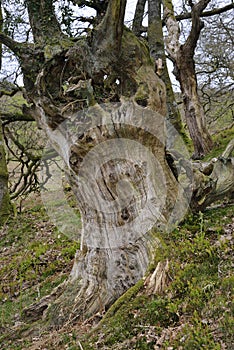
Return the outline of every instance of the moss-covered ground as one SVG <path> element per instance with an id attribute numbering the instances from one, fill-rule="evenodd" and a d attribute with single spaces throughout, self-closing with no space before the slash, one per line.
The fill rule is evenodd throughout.
<path id="1" fill-rule="evenodd" d="M 232 349 L 234 344 L 233 293 L 234 282 L 233 271 L 234 259 L 233 255 L 234 205 L 226 204 L 189 217 L 171 233 L 158 235 L 162 243 L 155 253 L 155 261 L 150 268 L 149 273 L 154 269 L 158 261 L 170 260 L 167 289 L 160 295 L 148 295 L 142 280 L 117 301 L 107 313 L 96 327 L 92 328 L 92 320 L 83 325 L 74 325 L 56 332 L 52 336 L 47 334 L 39 336 L 12 336 L 20 326 L 20 314 L 24 308 L 47 294 L 67 277 L 71 268 L 74 254 L 79 244 L 66 238 L 49 222 L 43 207 L 39 205 L 25 210 L 15 219 L 10 219 L 0 230 L 1 237 L 0 248 L 1 253 L 0 276 L 0 309 L 1 335 L 0 339 L 1 349 L 96 349 Z"/>

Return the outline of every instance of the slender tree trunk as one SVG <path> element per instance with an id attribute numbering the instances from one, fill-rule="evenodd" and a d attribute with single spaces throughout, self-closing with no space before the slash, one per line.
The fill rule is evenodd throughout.
<path id="1" fill-rule="evenodd" d="M 172 86 L 167 67 L 166 57 L 164 43 L 164 38 L 162 24 L 162 1 L 160 0 L 155 1 L 151 0 L 148 3 L 149 10 L 148 11 L 149 20 L 148 29 L 148 40 L 151 57 L 155 60 L 155 68 L 156 72 L 161 78 L 164 82 L 166 87 L 166 97 L 167 111 L 168 125 L 172 125 L 183 136 L 182 123 L 180 113 L 176 102 Z"/>
<path id="2" fill-rule="evenodd" d="M 177 57 L 176 65 L 177 77 L 180 83 L 184 106 L 185 106 L 185 115 L 186 123 L 188 127 L 190 134 L 192 140 L 194 145 L 194 153 L 193 157 L 198 159 L 202 157 L 206 154 L 211 150 L 213 146 L 213 142 L 209 133 L 206 126 L 204 109 L 200 101 L 197 89 L 197 80 L 195 70 L 195 65 L 192 57 L 188 53 L 186 47 L 181 47 L 180 53 Z"/>
<path id="3" fill-rule="evenodd" d="M 142 23 L 144 18 L 144 12 L 145 8 L 146 0 L 138 0 L 136 6 L 133 22 L 133 24 L 132 28 L 133 32 L 136 36 L 140 36 L 141 34 Z"/>
<path id="4" fill-rule="evenodd" d="M 8 175 L 4 146 L 4 141 L 3 136 L 1 118 L 0 121 L 0 224 L 2 224 L 12 213 L 12 207 L 10 202 L 10 198 L 8 190 Z"/>
<path id="5" fill-rule="evenodd" d="M 179 26 L 175 18 L 173 6 L 171 0 L 163 0 L 164 10 L 164 17 L 168 32 L 168 36 L 166 42 L 167 51 L 174 63 L 174 70 L 176 77 L 180 84 L 181 90 L 183 95 L 183 99 L 185 111 L 186 121 L 194 147 L 194 158 L 201 158 L 211 150 L 213 146 L 212 139 L 206 127 L 204 109 L 199 99 L 197 82 L 195 68 L 195 64 L 193 59 L 196 46 L 201 31 L 204 25 L 200 19 L 201 13 L 210 1 L 208 0 L 200 0 L 197 4 L 192 7 L 192 28 L 186 41 L 183 45 L 179 43 L 180 33 Z"/>

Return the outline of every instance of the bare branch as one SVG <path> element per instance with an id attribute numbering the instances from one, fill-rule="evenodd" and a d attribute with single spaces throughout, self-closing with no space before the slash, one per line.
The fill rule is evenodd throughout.
<path id="1" fill-rule="evenodd" d="M 204 12 L 203 11 L 200 15 L 201 18 L 210 17 L 227 12 L 234 8 L 234 3 L 233 3 L 221 8 L 216 8 L 212 10 Z M 182 14 L 178 15 L 175 15 L 175 19 L 178 21 L 179 21 L 192 18 L 192 13 L 190 12 Z M 139 29 L 140 33 L 140 34 L 146 32 L 147 32 L 147 27 L 141 25 Z M 162 25 L 165 26 L 165 24 L 166 26 L 165 19 L 162 21 Z"/>
<path id="2" fill-rule="evenodd" d="M 221 14 L 225 12 L 229 11 L 234 8 L 234 3 L 232 3 L 228 5 L 221 8 L 215 8 L 209 11 L 203 12 L 200 15 L 200 17 L 210 17 L 216 15 Z M 191 19 L 192 17 L 192 13 L 190 12 L 191 13 L 186 13 L 179 15 L 176 16 L 176 20 L 178 21 L 186 19 Z"/>

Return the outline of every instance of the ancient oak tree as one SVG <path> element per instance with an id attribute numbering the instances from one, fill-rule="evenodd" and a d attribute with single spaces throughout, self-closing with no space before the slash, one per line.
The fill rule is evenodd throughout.
<path id="1" fill-rule="evenodd" d="M 27 7 L 34 43 L 20 43 L 1 33 L 0 40 L 11 49 L 19 59 L 24 78 L 25 95 L 30 106 L 28 111 L 45 131 L 53 146 L 63 158 L 68 170 L 68 177 L 78 202 L 83 224 L 81 248 L 75 258 L 74 266 L 69 280 L 63 293 L 53 304 L 50 311 L 54 323 L 61 324 L 66 320 L 86 317 L 109 306 L 125 291 L 143 276 L 149 263 L 153 247 L 155 243 L 151 233 L 145 233 L 156 221 L 158 226 L 167 225 L 178 194 L 182 196 L 180 188 L 165 159 L 165 138 L 163 117 L 166 111 L 165 86 L 156 73 L 146 45 L 143 41 L 138 40 L 132 32 L 123 28 L 126 1 L 112 0 L 90 34 L 85 37 L 70 38 L 62 32 L 55 14 L 52 1 L 24 1 Z M 92 171 L 92 150 L 108 141 L 107 148 L 101 146 L 99 177 Z M 79 184 L 88 179 L 89 185 L 86 192 Z M 159 173 L 163 174 L 163 182 L 156 180 Z M 108 145 L 113 155 L 107 157 Z M 78 113 L 88 107 L 87 113 Z M 146 129 L 152 125 L 154 132 Z M 145 209 L 146 219 L 141 213 Z M 134 223 L 139 217 L 138 226 Z M 37 309 L 43 311 L 44 305 Z M 105 203 L 111 203 L 109 208 Z M 139 142 L 142 146 L 137 148 Z M 91 160 L 87 159 L 90 154 Z"/>
<path id="2" fill-rule="evenodd" d="M 203 169 L 196 169 L 205 187 L 194 187 L 187 179 L 193 179 L 193 171 L 190 164 L 182 159 L 181 153 L 170 151 L 170 162 L 166 153 L 167 133 L 165 127 L 165 121 L 167 110 L 165 86 L 152 58 L 146 41 L 139 38 L 129 29 L 124 27 L 124 20 L 126 5 L 126 0 L 94 1 L 73 1 L 74 5 L 89 5 L 96 10 L 97 16 L 91 20 L 92 30 L 81 36 L 69 36 L 63 31 L 56 15 L 53 1 L 25 0 L 24 5 L 27 10 L 33 41 L 20 43 L 4 33 L 0 33 L 0 41 L 14 52 L 20 63 L 24 81 L 24 93 L 28 103 L 27 114 L 32 116 L 45 132 L 52 145 L 63 159 L 67 178 L 76 197 L 82 219 L 81 246 L 75 257 L 74 265 L 69 279 L 49 296 L 25 311 L 25 315 L 35 319 L 45 311 L 51 324 L 58 326 L 65 322 L 81 320 L 106 309 L 122 294 L 144 276 L 152 257 L 157 240 L 153 228 L 165 230 L 181 219 L 187 210 L 190 200 L 194 208 L 204 207 L 209 201 L 208 196 L 210 191 L 214 197 L 218 197 L 216 166 L 211 166 L 209 172 L 213 177 L 208 182 Z M 233 174 L 229 172 L 229 192 L 232 187 Z M 228 160 L 228 169 L 233 170 L 233 162 Z M 222 196 L 227 192 L 225 187 L 222 191 Z M 152 16 L 152 23 L 158 15 Z"/>

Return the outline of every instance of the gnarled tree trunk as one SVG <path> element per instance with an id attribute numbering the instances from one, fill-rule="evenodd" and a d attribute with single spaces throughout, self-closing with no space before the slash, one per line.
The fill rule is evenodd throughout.
<path id="1" fill-rule="evenodd" d="M 76 255 L 74 266 L 65 291 L 53 304 L 48 312 L 55 325 L 63 324 L 67 320 L 85 318 L 108 307 L 125 291 L 143 277 L 151 258 L 151 252 L 156 243 L 150 229 L 155 225 L 162 228 L 177 220 L 177 210 L 172 213 L 177 197 L 183 198 L 183 193 L 165 159 L 165 130 L 164 119 L 166 108 L 165 90 L 162 82 L 155 73 L 146 47 L 131 32 L 124 32 L 117 64 L 105 42 L 94 54 L 91 47 L 86 43 L 74 45 L 66 53 L 66 68 L 61 57 L 52 64 L 48 63 L 39 74 L 35 86 L 36 92 L 30 97 L 34 104 L 34 112 L 40 124 L 46 132 L 54 147 L 63 158 L 69 170 L 68 175 L 79 206 L 83 225 L 80 251 Z M 55 94 L 56 80 L 55 72 L 60 77 L 63 72 L 64 80 L 71 82 L 77 76 L 77 82 L 68 86 L 59 101 L 49 99 L 49 95 Z M 82 73 L 90 79 L 80 79 L 80 71 L 74 72 L 72 62 L 76 62 L 78 69 L 87 65 L 89 70 Z M 85 113 L 78 112 L 81 106 L 89 107 Z M 184 200 L 182 207 L 187 205 L 188 201 Z M 115 83 L 117 78 L 120 82 L 120 86 Z M 106 84 L 103 78 L 107 72 Z"/>
<path id="2" fill-rule="evenodd" d="M 165 155 L 165 129 L 166 101 L 164 85 L 156 73 L 147 46 L 131 32 L 123 29 L 125 1 L 111 0 L 102 21 L 90 37 L 73 42 L 67 38 L 58 47 L 47 41 L 47 31 L 45 40 L 47 45 L 35 53 L 30 48 L 21 55 L 21 64 L 24 75 L 27 97 L 32 105 L 30 110 L 40 125 L 46 132 L 52 145 L 62 157 L 67 167 L 67 175 L 77 199 L 82 219 L 82 234 L 80 251 L 76 255 L 74 266 L 69 279 L 62 289 L 53 296 L 57 298 L 48 310 L 47 314 L 52 324 L 59 325 L 69 320 L 86 318 L 101 310 L 108 308 L 121 294 L 143 277 L 151 258 L 151 253 L 157 241 L 150 230 L 153 226 L 166 228 L 179 219 L 186 209 L 188 204 L 183 194 L 183 190 L 167 163 Z M 36 306 L 41 313 L 48 305 L 50 298 L 27 310 L 26 314 L 33 317 Z M 29 58 L 37 61 L 29 75 L 28 66 Z"/>

